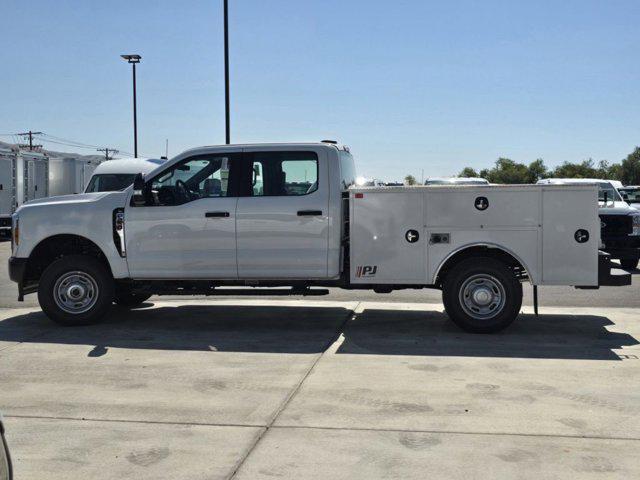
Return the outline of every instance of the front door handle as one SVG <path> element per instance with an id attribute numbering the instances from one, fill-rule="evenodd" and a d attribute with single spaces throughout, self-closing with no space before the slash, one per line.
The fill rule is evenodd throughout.
<path id="1" fill-rule="evenodd" d="M 205 213 L 205 217 L 210 218 L 225 218 L 230 216 L 229 212 L 223 211 L 216 211 L 214 212 L 207 212 Z"/>
<path id="2" fill-rule="evenodd" d="M 298 217 L 299 216 L 320 216 L 322 215 L 322 211 L 320 210 L 301 210 L 297 212 Z"/>

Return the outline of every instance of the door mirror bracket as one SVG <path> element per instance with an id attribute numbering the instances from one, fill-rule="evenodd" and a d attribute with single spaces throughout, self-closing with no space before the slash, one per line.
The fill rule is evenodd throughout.
<path id="1" fill-rule="evenodd" d="M 146 200 L 144 192 L 146 186 L 144 178 L 142 173 L 138 173 L 134 178 L 133 187 L 132 206 L 143 206 L 146 204 Z"/>

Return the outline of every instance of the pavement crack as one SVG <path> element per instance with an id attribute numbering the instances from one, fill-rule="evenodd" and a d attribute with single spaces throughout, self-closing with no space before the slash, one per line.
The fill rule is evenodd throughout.
<path id="1" fill-rule="evenodd" d="M 253 424 L 216 423 L 200 422 L 166 421 L 144 420 L 116 419 L 95 418 L 87 417 L 75 417 L 55 416 L 37 415 L 3 414 L 3 418 L 30 419 L 57 420 L 87 422 L 122 423 L 131 424 L 171 425 L 195 426 L 216 427 L 231 427 L 254 428 L 265 428 L 265 425 Z"/>
<path id="2" fill-rule="evenodd" d="M 477 431 L 444 430 L 412 429 L 379 428 L 363 427 L 342 427 L 320 426 L 284 425 L 275 425 L 271 428 L 278 429 L 286 429 L 342 431 L 384 432 L 395 433 L 418 433 L 438 435 L 470 435 L 493 436 L 527 437 L 556 438 L 584 439 L 603 440 L 636 441 L 640 441 L 640 437 L 618 437 L 594 435 L 585 435 L 530 433 L 498 432 Z"/>
<path id="3" fill-rule="evenodd" d="M 299 391 L 306 380 L 311 374 L 316 366 L 334 343 L 339 339 L 343 332 L 349 321 L 354 319 L 362 302 L 358 302 L 352 310 L 347 314 L 334 333 L 323 347 L 322 351 L 315 360 L 301 379 L 291 391 L 276 410 L 271 419 L 260 433 L 256 437 L 255 441 L 247 450 L 245 454 L 241 457 L 228 477 L 229 480 L 233 479 L 251 454 L 257 447 L 266 434 L 274 425 L 279 416 L 283 412 Z"/>

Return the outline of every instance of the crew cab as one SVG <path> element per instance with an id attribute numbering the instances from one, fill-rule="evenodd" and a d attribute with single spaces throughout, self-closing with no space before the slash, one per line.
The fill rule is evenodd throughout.
<path id="1" fill-rule="evenodd" d="M 18 284 L 18 296 L 37 292 L 41 307 L 52 320 L 68 326 L 100 321 L 114 302 L 124 307 L 138 304 L 153 294 L 213 294 L 220 286 L 291 286 L 294 293 L 304 293 L 313 286 L 369 289 L 383 294 L 398 289 L 441 288 L 446 312 L 460 327 L 473 332 L 493 332 L 508 326 L 518 315 L 522 300 L 522 281 L 538 285 L 568 285 L 593 289 L 601 285 L 629 285 L 631 275 L 612 268 L 606 256 L 599 254 L 598 187 L 594 184 L 579 185 L 356 187 L 354 160 L 348 149 L 333 143 L 231 145 L 204 147 L 186 151 L 145 175 L 137 175 L 132 186 L 123 190 L 44 199 L 24 205 L 13 215 L 13 251 L 9 262 L 10 278 Z"/>
<path id="2" fill-rule="evenodd" d="M 537 181 L 540 184 L 568 185 L 589 184 L 597 184 L 599 188 L 598 198 L 601 227 L 602 250 L 606 252 L 614 259 L 619 259 L 622 267 L 629 269 L 637 268 L 640 257 L 640 212 L 636 209 L 631 207 L 622 197 L 618 190 L 621 183 L 616 181 L 592 179 L 550 178 Z"/>

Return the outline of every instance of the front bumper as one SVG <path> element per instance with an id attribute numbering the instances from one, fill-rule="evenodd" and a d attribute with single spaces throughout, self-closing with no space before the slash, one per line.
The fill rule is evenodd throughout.
<path id="1" fill-rule="evenodd" d="M 626 235 L 624 236 L 619 236 L 603 237 L 602 241 L 604 245 L 602 249 L 606 253 L 610 254 L 611 258 L 620 259 L 640 258 L 640 236 L 632 236 Z"/>
<path id="2" fill-rule="evenodd" d="M 611 262 L 611 256 L 604 252 L 599 252 L 598 273 L 598 286 L 624 286 L 631 285 L 632 281 L 632 276 L 627 272 L 616 267 L 616 265 Z"/>
<path id="3" fill-rule="evenodd" d="M 28 259 L 24 258 L 10 257 L 8 261 L 9 278 L 20 285 L 24 283 L 26 272 L 27 263 Z"/>

